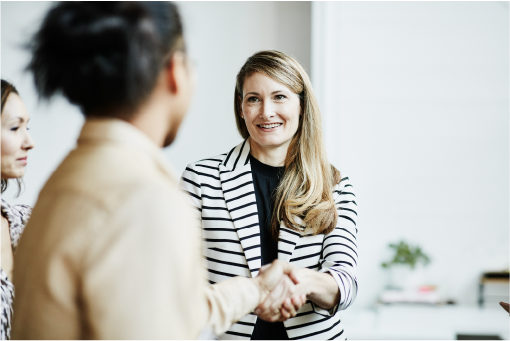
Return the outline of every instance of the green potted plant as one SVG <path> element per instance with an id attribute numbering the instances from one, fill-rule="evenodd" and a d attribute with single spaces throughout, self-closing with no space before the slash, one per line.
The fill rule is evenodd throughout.
<path id="1" fill-rule="evenodd" d="M 412 269 L 414 269 L 417 263 L 423 263 L 426 267 L 430 262 L 430 258 L 425 254 L 424 254 L 419 246 L 413 247 L 401 240 L 398 244 L 390 244 L 389 247 L 393 249 L 395 253 L 392 259 L 388 262 L 382 263 L 382 267 L 387 268 L 393 265 L 397 264 L 401 264 L 408 265 Z"/>
<path id="2" fill-rule="evenodd" d="M 390 269 L 391 281 L 390 287 L 398 289 L 408 289 L 411 287 L 421 284 L 421 271 L 417 271 L 416 268 L 420 265 L 426 266 L 430 263 L 430 259 L 422 250 L 419 246 L 412 246 L 401 240 L 398 244 L 390 244 L 389 246 L 394 252 L 392 259 L 381 264 L 383 268 Z"/>

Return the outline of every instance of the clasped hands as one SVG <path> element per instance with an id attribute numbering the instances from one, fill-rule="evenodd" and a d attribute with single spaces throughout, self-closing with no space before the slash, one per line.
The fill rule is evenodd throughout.
<path id="1" fill-rule="evenodd" d="M 264 320 L 270 322 L 281 322 L 295 316 L 297 312 L 306 302 L 308 293 L 308 286 L 299 279 L 298 268 L 286 262 L 275 260 L 273 263 L 264 265 L 259 271 L 259 275 L 254 278 L 261 294 L 259 304 L 255 310 L 255 314 Z"/>

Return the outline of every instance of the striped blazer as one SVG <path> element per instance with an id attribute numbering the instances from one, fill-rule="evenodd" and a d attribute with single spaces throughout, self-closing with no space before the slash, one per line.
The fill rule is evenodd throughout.
<path id="1" fill-rule="evenodd" d="M 180 184 L 181 189 L 188 193 L 202 226 L 202 235 L 204 242 L 204 256 L 207 264 L 208 278 L 211 284 L 236 276 L 255 277 L 261 266 L 261 252 L 259 223 L 249 155 L 250 151 L 250 143 L 247 139 L 226 154 L 189 164 L 183 174 Z M 300 268 L 307 268 L 322 272 L 329 272 L 337 282 L 340 292 L 340 301 L 333 309 L 326 310 L 309 301 L 299 310 L 296 316 L 283 322 L 290 339 L 346 339 L 338 311 L 345 309 L 354 301 L 357 293 L 356 269 L 357 265 L 356 222 L 356 204 L 352 186 L 346 176 L 333 189 L 339 218 L 335 229 L 330 234 L 305 235 L 281 225 L 278 244 L 278 259 L 291 263 Z M 258 316 L 251 313 L 236 323 L 224 334 L 218 339 L 250 339 Z"/>

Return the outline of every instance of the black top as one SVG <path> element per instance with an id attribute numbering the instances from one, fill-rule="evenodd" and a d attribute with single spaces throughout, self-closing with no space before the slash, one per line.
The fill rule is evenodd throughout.
<path id="1" fill-rule="evenodd" d="M 272 237 L 270 229 L 271 227 L 272 213 L 274 201 L 274 192 L 284 171 L 284 167 L 273 167 L 262 163 L 255 159 L 250 153 L 250 161 L 259 219 L 262 265 L 267 264 L 278 258 L 278 241 Z M 270 323 L 258 318 L 251 338 L 253 340 L 287 340 L 288 338 L 283 322 Z"/>

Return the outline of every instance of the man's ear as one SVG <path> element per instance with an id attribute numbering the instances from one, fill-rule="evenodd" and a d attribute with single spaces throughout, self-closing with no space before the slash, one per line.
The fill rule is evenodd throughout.
<path id="1" fill-rule="evenodd" d="M 173 95 L 180 91 L 181 83 L 184 79 L 186 72 L 185 57 L 184 53 L 180 51 L 175 51 L 172 55 L 169 61 L 166 65 L 165 70 L 166 78 L 166 82 L 169 90 Z"/>

